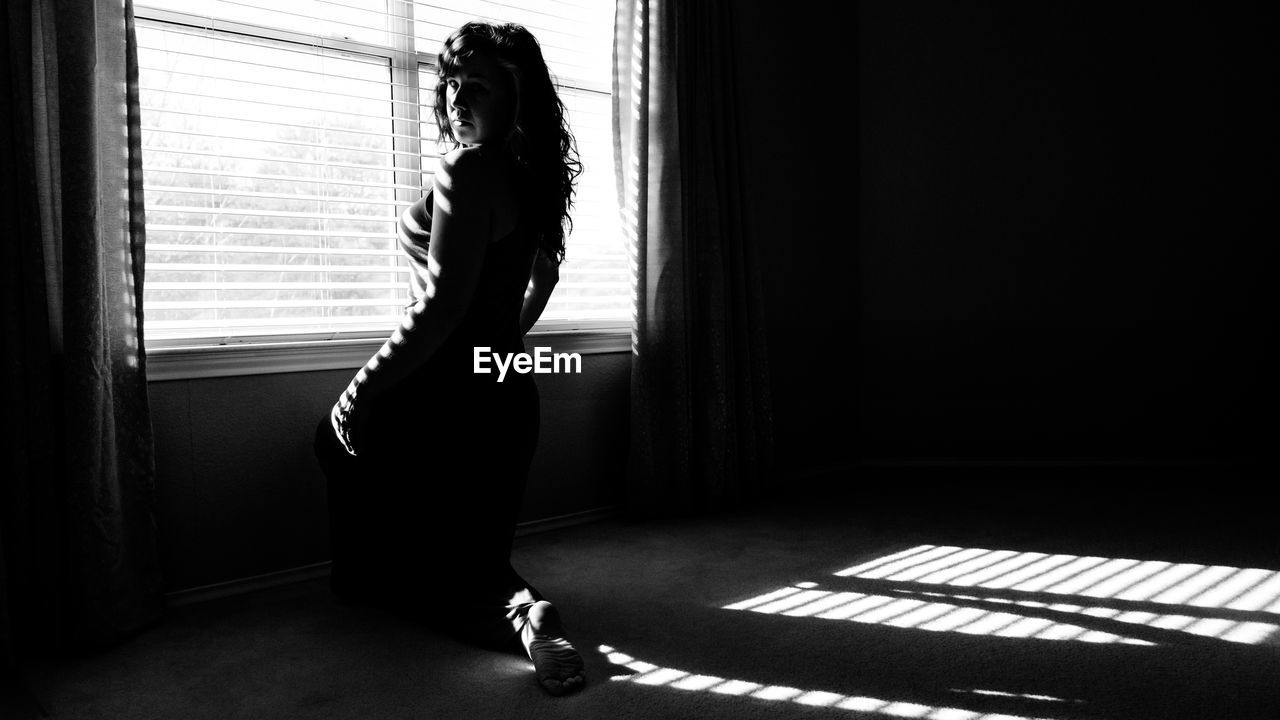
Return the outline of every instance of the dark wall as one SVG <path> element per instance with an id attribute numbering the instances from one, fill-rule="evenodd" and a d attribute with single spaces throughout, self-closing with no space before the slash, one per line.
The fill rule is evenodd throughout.
<path id="1" fill-rule="evenodd" d="M 856 443 L 856 290 L 857 256 L 856 114 L 851 44 L 813 41 L 835 29 L 851 38 L 855 27 L 851 8 L 832 12 L 833 4 L 802 0 L 788 3 L 788 16 L 807 19 L 793 28 L 779 21 L 776 6 L 766 3 L 738 3 L 733 5 L 741 113 L 739 127 L 744 147 L 744 184 L 748 199 L 748 238 L 761 255 L 775 416 L 775 442 L 783 473 L 794 478 L 849 463 Z"/>
<path id="2" fill-rule="evenodd" d="M 162 562 L 167 591 L 178 591 L 321 563 L 331 559 L 326 485 L 312 449 L 315 427 L 357 368 L 342 370 L 154 381 L 149 388 L 156 442 L 157 496 Z M 541 433 L 519 519 L 524 523 L 618 505 L 621 501 L 619 477 L 625 466 L 630 356 L 625 353 L 584 353 L 581 374 L 538 376 L 542 415 Z M 431 522 L 441 508 L 423 508 L 423 522 Z M 555 346 L 545 336 L 537 343 Z M 431 452 L 429 440 L 422 451 Z"/>
<path id="3" fill-rule="evenodd" d="M 856 409 L 861 458 L 1221 458 L 1258 455 L 1274 431 L 1274 361 L 1263 344 L 1274 334 L 1271 247 L 1277 236 L 1275 118 L 1267 106 L 1277 94 L 1274 30 L 1253 16 L 1212 6 L 1152 5 L 1148 12 L 1066 3 L 925 3 L 863 2 L 857 24 L 858 204 L 858 274 L 852 286 L 835 285 L 813 238 L 801 241 L 810 252 L 782 268 L 786 284 L 819 283 L 856 293 L 859 373 Z M 829 216 L 824 239 L 855 242 L 840 216 Z M 854 76 L 818 57 L 828 89 Z M 803 327 L 818 342 L 847 317 Z"/>

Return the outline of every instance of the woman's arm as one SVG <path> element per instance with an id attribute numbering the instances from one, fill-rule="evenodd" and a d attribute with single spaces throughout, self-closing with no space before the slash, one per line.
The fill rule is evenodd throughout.
<path id="1" fill-rule="evenodd" d="M 331 418 L 336 432 L 350 454 L 357 455 L 363 423 L 363 410 L 369 406 L 365 399 L 377 396 L 408 376 L 430 358 L 462 320 L 471 301 L 479 278 L 490 233 L 491 218 L 486 199 L 490 168 L 475 150 L 461 149 L 451 153 L 443 159 L 435 178 L 426 288 L 422 297 L 404 317 L 399 327 L 379 350 L 357 374 L 334 407 Z"/>
<path id="2" fill-rule="evenodd" d="M 526 292 L 520 315 L 520 326 L 522 335 L 526 334 L 535 324 L 543 311 L 559 278 L 558 266 L 544 255 L 541 249 L 537 253 L 531 273 L 531 286 Z"/>

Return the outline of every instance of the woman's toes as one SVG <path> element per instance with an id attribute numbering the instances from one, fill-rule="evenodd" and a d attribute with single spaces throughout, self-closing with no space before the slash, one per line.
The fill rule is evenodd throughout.
<path id="1" fill-rule="evenodd" d="M 562 695 L 582 687 L 585 682 L 584 664 L 581 657 L 572 644 L 563 635 L 563 627 L 560 622 L 559 613 L 550 602 L 540 601 L 530 607 L 527 616 L 528 621 L 523 636 L 528 654 L 533 663 L 539 683 L 551 695 Z"/>

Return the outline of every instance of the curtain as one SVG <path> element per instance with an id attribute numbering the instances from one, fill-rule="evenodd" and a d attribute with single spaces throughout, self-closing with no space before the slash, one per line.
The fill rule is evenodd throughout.
<path id="1" fill-rule="evenodd" d="M 685 3 L 668 0 L 618 0 L 615 26 L 613 123 L 619 199 L 632 267 L 633 311 L 630 450 L 626 494 L 628 507 L 641 514 L 666 515 L 721 509 L 764 497 L 774 475 L 771 401 L 757 254 L 745 231 L 734 60 L 729 3 L 713 0 Z"/>
<path id="2" fill-rule="evenodd" d="M 0 648 L 9 666 L 43 651 L 107 645 L 156 620 L 162 601 L 154 510 L 154 465 L 141 320 L 144 233 L 137 58 L 131 1 L 121 0 L 8 0 L 0 17 L 3 110 L 0 114 L 0 224 L 3 283 L 3 351 L 7 384 L 3 414 L 4 460 L 0 489 Z"/>

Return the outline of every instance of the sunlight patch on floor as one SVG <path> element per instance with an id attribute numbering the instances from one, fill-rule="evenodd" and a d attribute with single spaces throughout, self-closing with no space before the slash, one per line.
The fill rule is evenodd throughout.
<path id="1" fill-rule="evenodd" d="M 938 707 L 921 704 L 859 696 L 850 696 L 832 692 L 771 685 L 707 675 L 700 675 L 672 668 L 665 668 L 639 660 L 610 646 L 602 645 L 597 648 L 612 663 L 632 671 L 632 674 L 612 675 L 611 680 L 649 686 L 663 686 L 688 691 L 697 691 L 813 706 L 829 707 L 896 718 L 920 718 L 926 720 L 1048 720 L 1047 718 L 1002 714 L 985 713 L 953 707 Z M 1063 702 L 1058 699 L 1045 696 L 1017 696 L 989 691 L 983 694 L 997 694 L 1041 701 Z"/>
<path id="2" fill-rule="evenodd" d="M 1140 626 L 1246 644 L 1258 644 L 1280 634 L 1280 573 L 1270 570 L 945 546 L 921 545 L 838 571 L 835 576 L 853 581 L 834 581 L 835 589 L 823 589 L 818 582 L 803 581 L 722 607 L 792 617 L 811 617 L 925 630 L 1001 637 L 1153 645 L 1154 641 L 1126 635 L 1125 625 Z M 838 587 L 851 584 L 867 592 L 842 591 Z"/>

